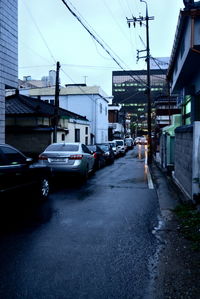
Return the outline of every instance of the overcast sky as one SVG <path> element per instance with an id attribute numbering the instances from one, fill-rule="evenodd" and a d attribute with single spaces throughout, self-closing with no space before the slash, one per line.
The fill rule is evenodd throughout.
<path id="1" fill-rule="evenodd" d="M 62 85 L 73 83 L 84 83 L 86 79 L 87 85 L 99 85 L 110 96 L 112 93 L 112 70 L 120 70 L 119 66 L 113 60 L 89 34 L 73 15 L 69 11 L 61 0 L 19 0 L 19 79 L 24 76 L 31 75 L 33 79 L 41 79 L 42 76 L 48 75 L 48 71 L 55 68 L 56 61 L 60 61 L 61 65 L 60 77 Z M 128 28 L 126 17 L 130 18 L 134 17 L 145 16 L 146 5 L 138 0 L 65 0 L 69 5 L 81 18 L 88 27 L 102 42 L 107 49 L 111 52 L 113 57 L 119 62 L 123 69 L 145 69 L 146 65 L 144 59 L 140 59 L 138 63 L 136 62 L 137 50 L 144 50 L 146 42 L 146 31 L 145 26 L 140 27 L 138 23 L 135 27 Z M 170 56 L 180 9 L 184 7 L 182 0 L 145 0 L 148 4 L 149 16 L 154 16 L 155 20 L 150 21 L 149 27 L 150 39 L 150 49 L 152 57 L 165 57 Z"/>

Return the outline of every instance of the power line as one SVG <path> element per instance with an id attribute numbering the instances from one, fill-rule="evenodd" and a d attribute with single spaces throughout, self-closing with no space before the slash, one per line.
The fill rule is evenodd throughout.
<path id="1" fill-rule="evenodd" d="M 117 60 L 111 53 L 108 49 L 106 49 L 102 42 L 97 38 L 93 32 L 85 25 L 81 19 L 70 7 L 67 3 L 66 0 L 61 0 L 63 3 L 74 17 L 78 20 L 85 29 L 90 35 L 106 52 L 120 68 L 124 71 L 126 70 L 122 67 L 122 66 Z M 147 85 L 146 82 L 145 82 L 138 77 L 138 79 L 137 79 L 131 75 L 130 76 L 137 82 L 141 82 L 145 85 Z M 128 73 L 130 71 L 126 71 L 128 75 Z"/>
<path id="2" fill-rule="evenodd" d="M 92 37 L 92 38 L 98 42 L 96 43 L 100 43 L 99 44 L 107 53 L 115 62 L 121 69 L 123 67 L 120 64 L 110 52 L 110 51 L 105 48 L 103 44 L 91 31 L 83 22 L 80 18 L 69 6 L 66 2 L 65 0 L 61 0 L 67 8 L 71 13 L 81 24 L 85 29 Z"/>
<path id="3" fill-rule="evenodd" d="M 56 62 L 56 60 L 49 47 L 48 44 L 45 39 L 41 31 L 34 18 L 33 17 L 33 16 L 27 5 L 26 6 L 25 2 L 23 2 L 25 6 L 25 7 L 29 14 L 39 34 L 45 45 L 48 50 L 50 55 L 54 62 L 55 64 Z"/>
<path id="4" fill-rule="evenodd" d="M 87 93 L 85 91 L 82 87 L 78 85 L 79 86 L 76 86 L 80 91 L 95 103 L 96 103 L 95 99 Z M 77 83 L 61 68 L 61 70 L 71 81 L 72 82 L 75 84 Z M 102 110 L 106 112 L 107 111 L 103 108 L 105 107 L 102 107 Z M 100 95 L 100 97 L 105 99 L 104 97 Z M 87 91 L 90 91 L 90 88 L 88 88 Z M 91 89 L 93 88 L 92 86 Z"/>
<path id="5" fill-rule="evenodd" d="M 29 68 L 27 69 L 33 68 L 37 68 L 50 67 L 55 66 L 51 64 L 52 65 L 44 65 L 30 66 L 19 66 L 19 69 L 24 69 Z"/>
<path id="6" fill-rule="evenodd" d="M 115 22 L 122 33 L 123 35 L 128 41 L 129 42 L 131 43 L 130 39 L 128 38 L 126 34 L 123 30 L 121 26 L 114 16 L 114 13 L 113 15 L 112 11 L 108 5 L 106 1 L 107 0 L 103 0 L 105 6 L 109 12 Z"/>
<path id="7" fill-rule="evenodd" d="M 30 51 L 42 59 L 50 64 L 51 63 L 49 59 L 48 58 L 43 56 L 36 51 L 28 45 L 22 40 L 20 42 L 21 44 L 25 44 L 23 45 L 27 48 L 25 49 Z"/>
<path id="8" fill-rule="evenodd" d="M 79 16 L 80 20 L 82 18 L 87 25 L 89 27 L 90 27 L 93 32 L 93 34 L 97 36 L 101 42 L 105 44 L 110 50 L 121 62 L 125 64 L 121 58 L 113 51 L 110 47 L 99 35 L 87 21 L 85 18 L 84 20 L 84 18 L 71 2 L 68 0 L 68 1 L 73 8 L 78 13 L 80 17 Z"/>

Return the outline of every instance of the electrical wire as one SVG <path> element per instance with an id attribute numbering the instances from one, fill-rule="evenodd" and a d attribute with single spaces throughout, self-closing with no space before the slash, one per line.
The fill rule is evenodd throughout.
<path id="1" fill-rule="evenodd" d="M 24 4 L 26 9 L 28 12 L 38 32 L 48 51 L 50 55 L 54 62 L 55 64 L 56 62 L 56 60 L 48 45 L 48 44 L 43 35 L 33 16 L 30 10 L 24 1 L 23 2 Z"/>
<path id="2" fill-rule="evenodd" d="M 65 0 L 61 0 L 67 8 L 71 13 L 81 24 L 94 40 L 96 40 L 96 41 L 107 53 L 121 69 L 123 67 L 120 64 L 116 59 L 111 53 L 109 50 L 105 48 L 103 44 L 91 31 L 83 22 L 80 18 L 70 7 L 66 2 Z"/>
<path id="3" fill-rule="evenodd" d="M 134 56 L 132 55 L 131 55 L 134 50 L 133 42 L 132 37 L 129 30 L 129 38 L 126 34 L 120 24 L 116 19 L 112 11 L 108 5 L 106 1 L 107 0 L 103 0 L 105 6 L 107 10 L 108 10 L 114 21 L 122 33 L 122 35 L 128 42 L 129 44 L 130 42 L 131 51 L 132 51 L 130 55 L 130 56 Z"/>
<path id="4" fill-rule="evenodd" d="M 33 66 L 19 66 L 19 69 L 24 69 L 29 68 L 27 69 L 36 68 L 50 67 L 55 66 L 51 64 L 52 65 L 41 65 L 35 66 L 37 65 Z"/>
<path id="5" fill-rule="evenodd" d="M 103 0 L 105 6 L 107 10 L 108 10 L 114 21 L 122 33 L 122 34 L 128 41 L 129 43 L 130 41 L 130 39 L 129 38 L 123 30 L 121 26 L 114 16 L 114 13 L 113 15 L 112 11 L 108 5 L 106 1 L 107 0 Z"/>
<path id="6" fill-rule="evenodd" d="M 91 100 L 95 103 L 96 103 L 96 100 L 91 96 L 87 93 L 86 92 L 80 85 L 75 86 L 85 95 Z M 76 83 L 71 77 L 71 76 L 68 75 L 63 69 L 62 67 L 61 70 L 69 79 L 70 79 L 73 84 L 77 84 Z M 90 90 L 90 88 L 87 89 L 88 92 L 94 88 L 92 86 Z M 104 107 L 102 107 L 102 111 L 107 112 L 105 108 L 104 110 Z M 100 95 L 99 95 L 100 97 L 106 100 L 106 98 Z"/>
<path id="7" fill-rule="evenodd" d="M 33 49 L 22 40 L 20 42 L 22 45 L 23 43 L 26 48 L 27 49 L 31 52 L 33 53 L 44 60 L 50 64 L 51 63 L 50 60 L 45 57 L 41 55 L 36 51 Z"/>
<path id="8" fill-rule="evenodd" d="M 160 67 L 159 62 L 161 62 L 161 61 L 158 59 L 151 56 L 149 57 L 154 60 L 155 64 L 159 67 L 160 70 L 164 70 Z M 162 62 L 164 64 L 166 65 L 170 65 L 166 62 Z"/>
<path id="9" fill-rule="evenodd" d="M 76 9 L 77 14 L 79 14 L 80 19 L 84 19 L 83 20 L 87 25 L 87 26 L 91 28 L 90 30 L 95 34 L 93 35 L 96 35 L 101 42 L 106 45 L 111 52 L 113 52 L 113 53 L 116 57 L 117 58 L 123 63 L 125 63 L 122 60 L 110 47 L 98 34 L 92 27 L 83 17 L 69 0 L 68 1 L 73 8 L 75 11 Z"/>
<path id="10" fill-rule="evenodd" d="M 120 68 L 124 71 L 126 70 L 122 67 L 122 66 L 117 60 L 111 53 L 95 35 L 84 23 L 81 19 L 71 8 L 67 3 L 66 0 L 61 0 L 63 3 L 74 17 L 78 20 L 85 29 L 90 35 L 106 52 Z M 131 75 L 130 76 L 137 82 L 141 82 L 145 85 L 147 86 L 146 82 L 145 82 L 138 77 L 138 79 L 137 79 Z M 130 71 L 126 71 L 127 73 Z"/>
<path id="11" fill-rule="evenodd" d="M 106 70 L 106 69 L 108 70 L 113 69 L 111 70 L 116 69 L 116 67 L 110 66 L 103 66 L 87 65 L 82 65 L 68 64 L 62 63 L 62 66 L 75 67 L 82 68 L 86 68 L 101 69 Z"/>

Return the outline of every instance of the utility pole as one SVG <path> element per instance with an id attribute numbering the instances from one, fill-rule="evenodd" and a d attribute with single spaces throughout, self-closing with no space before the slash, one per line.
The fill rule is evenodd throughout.
<path id="1" fill-rule="evenodd" d="M 137 50 L 138 54 L 137 57 L 138 59 L 143 58 L 145 58 L 147 63 L 147 86 L 146 90 L 147 94 L 147 114 L 148 134 L 148 164 L 152 164 L 152 145 L 151 130 L 152 132 L 151 125 L 151 91 L 150 72 L 150 56 L 149 37 L 149 20 L 154 20 L 154 17 L 149 17 L 148 14 L 148 9 L 147 2 L 143 0 L 140 0 L 140 2 L 144 2 L 146 5 L 146 17 L 139 16 L 141 17 L 138 18 L 134 17 L 131 19 L 127 18 L 127 22 L 129 27 L 129 29 L 132 22 L 135 28 L 137 22 L 139 22 L 141 27 L 143 25 L 143 21 L 145 21 L 146 25 L 146 49 L 141 51 Z M 142 57 L 139 57 L 139 53 L 146 51 L 146 56 Z"/>
<path id="2" fill-rule="evenodd" d="M 59 115 L 59 76 L 60 64 L 61 63 L 57 62 L 56 67 L 56 74 L 55 95 L 54 112 L 54 125 L 53 138 L 53 142 L 56 143 L 57 141 L 57 130 Z"/>

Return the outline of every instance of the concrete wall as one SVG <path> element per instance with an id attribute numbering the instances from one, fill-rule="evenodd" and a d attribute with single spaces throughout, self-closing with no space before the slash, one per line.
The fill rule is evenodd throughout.
<path id="1" fill-rule="evenodd" d="M 0 142 L 5 142 L 5 89 L 8 85 L 8 87 L 16 88 L 18 84 L 18 0 L 0 0 Z"/>
<path id="2" fill-rule="evenodd" d="M 177 183 L 185 193 L 191 200 L 192 196 L 192 187 L 193 175 L 192 171 L 193 159 L 193 126 L 184 126 L 182 127 L 178 127 L 175 131 L 175 149 L 174 156 L 175 164 L 174 173 L 174 177 Z"/>
<path id="3" fill-rule="evenodd" d="M 193 197 L 200 199 L 200 121 L 196 121 L 193 125 L 193 151 L 192 155 L 193 159 L 193 176 L 192 189 Z"/>
<path id="4" fill-rule="evenodd" d="M 66 142 L 75 142 L 75 129 L 80 129 L 80 142 L 84 144 L 86 144 L 86 138 L 87 136 L 88 144 L 92 143 L 91 142 L 90 137 L 90 129 L 89 124 L 87 125 L 80 124 L 72 122 L 69 121 L 68 127 L 69 131 L 69 134 L 66 135 Z M 88 134 L 86 134 L 86 126 L 88 129 Z"/>

